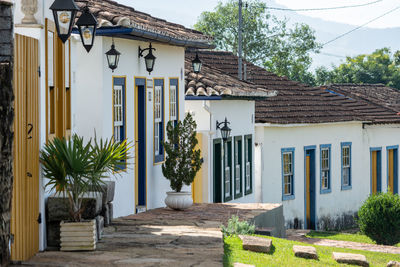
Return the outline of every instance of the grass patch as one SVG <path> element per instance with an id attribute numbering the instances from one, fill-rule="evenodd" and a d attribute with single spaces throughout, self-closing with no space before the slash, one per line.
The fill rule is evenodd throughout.
<path id="1" fill-rule="evenodd" d="M 332 240 L 347 241 L 357 242 L 361 243 L 376 244 L 375 241 L 374 241 L 365 235 L 358 233 L 353 234 L 347 233 L 334 232 L 322 231 L 310 231 L 306 236 L 306 237 L 313 238 L 328 239 Z M 395 246 L 400 247 L 400 243 Z"/>
<path id="2" fill-rule="evenodd" d="M 347 266 L 349 265 L 337 264 L 332 257 L 332 252 L 341 252 L 362 254 L 366 256 L 371 266 L 385 266 L 390 260 L 400 261 L 400 255 L 381 253 L 355 250 L 340 248 L 335 248 L 320 246 L 315 246 L 318 252 L 319 260 L 308 260 L 295 257 L 292 249 L 293 245 L 309 245 L 304 243 L 271 237 L 273 246 L 272 252 L 268 254 L 251 252 L 249 251 L 243 250 L 241 241 L 237 236 L 224 237 L 224 267 L 232 266 L 236 262 L 255 265 L 256 266 L 315 266 Z"/>

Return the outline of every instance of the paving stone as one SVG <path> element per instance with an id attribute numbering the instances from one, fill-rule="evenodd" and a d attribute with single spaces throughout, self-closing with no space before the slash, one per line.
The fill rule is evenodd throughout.
<path id="1" fill-rule="evenodd" d="M 256 267 L 253 265 L 246 264 L 240 263 L 234 263 L 234 265 L 232 266 L 237 267 Z"/>
<path id="2" fill-rule="evenodd" d="M 368 267 L 370 265 L 369 264 L 365 256 L 360 254 L 346 253 L 333 252 L 333 258 L 339 263 L 350 264 L 355 265 Z"/>
<path id="3" fill-rule="evenodd" d="M 294 253 L 296 257 L 304 258 L 309 259 L 318 259 L 316 248 L 311 246 L 300 246 L 294 245 L 293 248 Z"/>
<path id="4" fill-rule="evenodd" d="M 245 250 L 249 250 L 255 252 L 261 252 L 266 253 L 270 252 L 272 244 L 272 240 L 270 239 L 259 237 L 251 236 L 241 235 L 238 237 L 242 240 L 243 244 L 243 249 Z"/>
<path id="5" fill-rule="evenodd" d="M 396 261 L 390 261 L 387 265 L 387 267 L 400 267 L 400 262 Z"/>

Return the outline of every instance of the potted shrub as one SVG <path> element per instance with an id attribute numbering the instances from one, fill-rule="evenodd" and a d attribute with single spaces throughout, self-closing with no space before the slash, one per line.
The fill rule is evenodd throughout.
<path id="1" fill-rule="evenodd" d="M 64 138 L 56 138 L 46 144 L 40 154 L 40 160 L 43 167 L 44 175 L 48 180 L 46 187 L 57 192 L 58 194 L 62 194 L 68 199 L 71 221 L 60 223 L 61 237 L 61 250 L 94 250 L 96 247 L 96 220 L 82 221 L 82 213 L 84 209 L 82 205 L 83 196 L 88 192 L 93 190 L 93 188 L 100 192 L 103 181 L 107 174 L 113 172 L 116 166 L 129 157 L 128 153 L 131 146 L 126 141 L 120 142 L 114 142 L 112 139 L 103 141 L 91 140 L 85 144 L 83 138 L 74 134 L 69 141 Z"/>
<path id="2" fill-rule="evenodd" d="M 162 166 L 163 175 L 170 181 L 170 186 L 173 192 L 167 192 L 167 196 L 164 203 L 169 207 L 176 210 L 183 210 L 191 206 L 193 203 L 191 192 L 183 192 L 181 191 L 184 184 L 188 186 L 194 181 L 196 174 L 200 169 L 202 162 L 201 163 L 200 149 L 195 150 L 195 146 L 199 143 L 196 137 L 196 129 L 197 125 L 190 114 L 188 114 L 183 121 L 178 121 L 175 126 L 173 121 L 169 121 L 167 125 L 167 141 L 163 143 L 166 154 L 166 159 Z"/>

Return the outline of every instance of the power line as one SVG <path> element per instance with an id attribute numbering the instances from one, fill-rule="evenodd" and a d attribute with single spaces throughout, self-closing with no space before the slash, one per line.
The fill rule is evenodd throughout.
<path id="1" fill-rule="evenodd" d="M 322 55 L 334 57 L 345 59 L 347 57 L 344 56 L 330 53 L 326 53 L 322 52 L 320 54 Z"/>
<path id="2" fill-rule="evenodd" d="M 322 8 L 318 8 L 300 9 L 295 9 L 283 8 L 271 7 L 267 7 L 267 9 L 285 11 L 295 11 L 293 12 L 300 11 L 313 11 L 332 10 L 341 9 L 352 8 L 361 7 L 371 5 L 380 2 L 384 1 L 382 0 L 379 0 L 375 1 L 362 4 L 345 6 L 332 7 Z"/>
<path id="3" fill-rule="evenodd" d="M 338 36 L 330 40 L 322 45 L 323 46 L 324 46 L 337 40 L 359 29 L 381 18 L 399 9 L 400 9 L 400 6 L 399 6 L 395 8 L 390 10 L 387 12 L 367 22 L 353 29 Z"/>

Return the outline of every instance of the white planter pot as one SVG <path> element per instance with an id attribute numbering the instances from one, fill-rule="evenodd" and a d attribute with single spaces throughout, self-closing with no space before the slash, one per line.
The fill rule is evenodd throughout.
<path id="1" fill-rule="evenodd" d="M 165 204 L 170 208 L 176 210 L 183 210 L 188 208 L 192 206 L 193 204 L 192 193 L 190 192 L 167 192 L 167 196 L 165 200 Z"/>
<path id="2" fill-rule="evenodd" d="M 85 222 L 66 222 L 62 221 L 60 224 L 61 251 L 88 251 L 96 249 L 96 220 L 93 220 Z"/>

